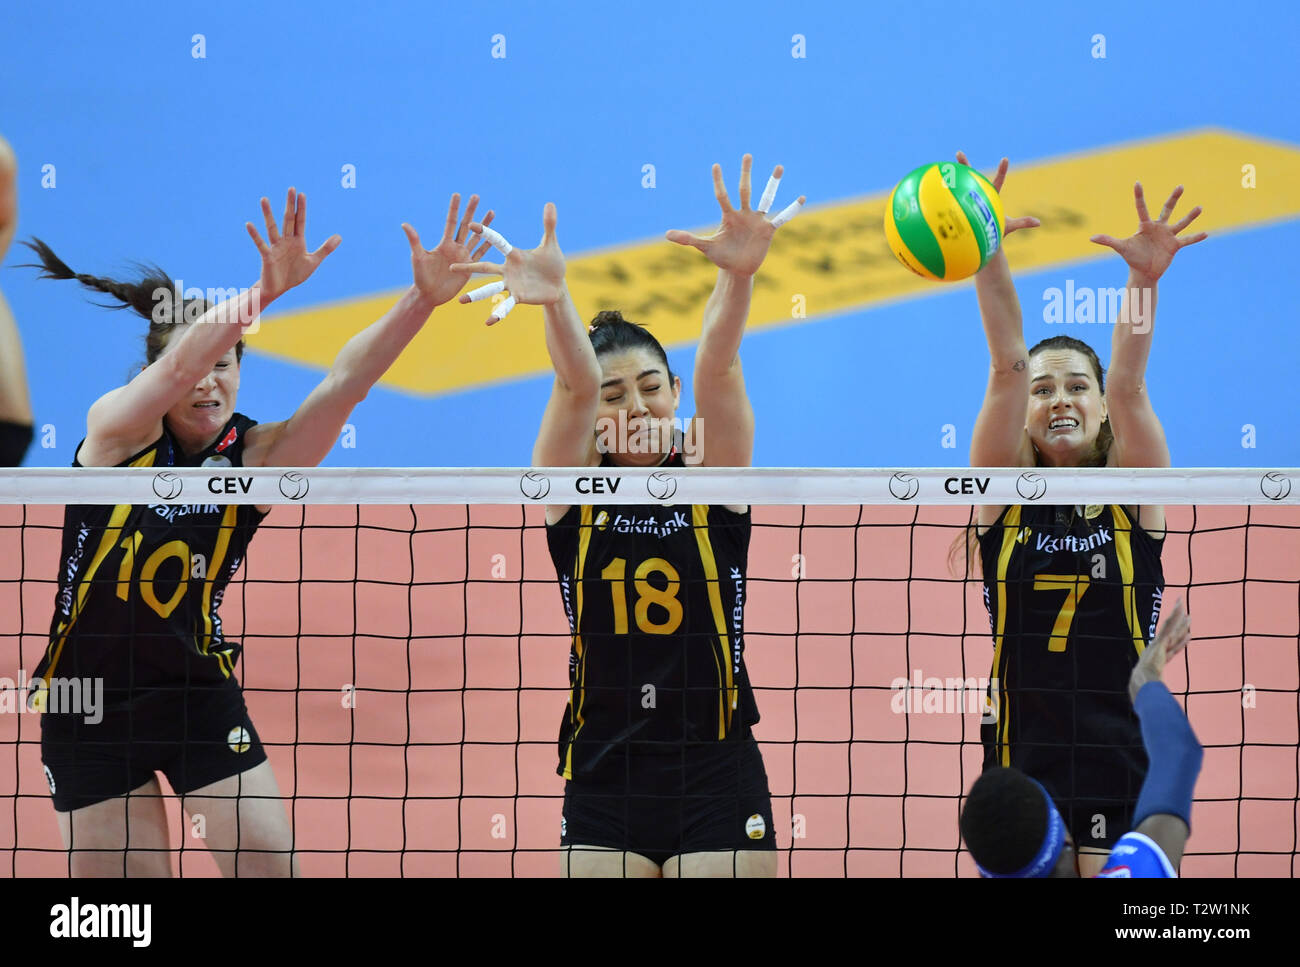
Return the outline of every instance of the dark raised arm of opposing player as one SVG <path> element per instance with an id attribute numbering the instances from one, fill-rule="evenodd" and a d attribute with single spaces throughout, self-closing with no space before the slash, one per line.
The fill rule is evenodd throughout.
<path id="1" fill-rule="evenodd" d="M 1154 642 L 1146 648 L 1130 677 L 1130 695 L 1141 723 L 1143 738 L 1149 760 L 1149 768 L 1134 814 L 1134 830 L 1154 840 L 1175 868 L 1180 863 L 1190 831 L 1190 815 L 1194 788 L 1203 757 L 1203 750 L 1186 716 L 1162 680 L 1162 671 L 1167 661 L 1186 647 L 1190 640 L 1190 619 L 1180 599 L 1167 616 Z"/>

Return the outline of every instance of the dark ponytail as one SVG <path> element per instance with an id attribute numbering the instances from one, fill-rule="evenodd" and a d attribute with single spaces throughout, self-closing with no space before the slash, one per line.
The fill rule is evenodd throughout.
<path id="1" fill-rule="evenodd" d="M 589 328 L 592 345 L 598 358 L 607 354 L 643 349 L 658 357 L 662 362 L 670 383 L 676 378 L 669 367 L 666 353 L 662 346 L 646 327 L 626 320 L 619 310 L 603 310 L 596 315 Z"/>
<path id="2" fill-rule="evenodd" d="M 132 310 L 149 321 L 149 329 L 146 338 L 146 361 L 151 364 L 162 354 L 175 325 L 200 317 L 210 307 L 204 299 L 181 299 L 178 313 L 175 286 L 171 277 L 156 265 L 136 264 L 140 277 L 137 281 L 130 282 L 75 272 L 55 254 L 49 246 L 37 237 L 23 244 L 36 253 L 40 263 L 22 266 L 39 269 L 39 278 L 77 281 L 87 288 L 108 294 L 117 304 L 94 303 L 104 308 Z M 243 340 L 236 345 L 237 358 L 242 359 Z"/>

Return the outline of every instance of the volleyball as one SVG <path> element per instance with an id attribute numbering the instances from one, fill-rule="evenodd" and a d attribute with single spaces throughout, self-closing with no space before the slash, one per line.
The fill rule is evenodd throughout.
<path id="1" fill-rule="evenodd" d="M 971 277 L 995 254 L 1002 241 L 1006 221 L 1000 197 L 990 182 L 973 168 L 957 163 L 934 163 L 916 168 L 903 178 L 890 194 L 885 213 L 885 231 L 892 253 L 910 270 L 927 279 L 953 281 Z"/>

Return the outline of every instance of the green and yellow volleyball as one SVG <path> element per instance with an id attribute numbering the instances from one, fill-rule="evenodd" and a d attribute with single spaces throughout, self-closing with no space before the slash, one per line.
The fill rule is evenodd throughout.
<path id="1" fill-rule="evenodd" d="M 995 254 L 1002 242 L 1005 226 L 1005 217 L 1000 197 L 990 182 L 973 168 L 957 163 L 935 163 L 918 167 L 903 178 L 890 194 L 885 212 L 885 230 L 890 248 L 904 266 L 926 279 L 953 281 L 971 277 Z"/>

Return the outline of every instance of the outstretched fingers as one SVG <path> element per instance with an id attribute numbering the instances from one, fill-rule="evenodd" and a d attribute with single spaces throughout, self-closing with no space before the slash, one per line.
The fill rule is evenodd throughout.
<path id="1" fill-rule="evenodd" d="M 269 200 L 265 196 L 261 200 L 261 207 L 267 232 L 267 238 L 270 245 L 273 246 L 280 240 L 280 233 L 274 218 Z"/>
<path id="2" fill-rule="evenodd" d="M 1201 206 L 1197 206 L 1171 227 L 1175 234 L 1178 234 L 1185 230 L 1202 212 Z"/>
<path id="3" fill-rule="evenodd" d="M 296 217 L 296 211 L 295 213 L 296 192 L 294 188 L 290 187 L 287 192 L 285 212 L 283 218 L 283 225 L 282 234 L 285 236 L 293 236 Z"/>
<path id="4" fill-rule="evenodd" d="M 721 166 L 715 163 L 712 168 L 712 173 L 715 191 L 715 196 L 724 214 L 730 213 L 735 210 L 730 201 L 723 178 Z"/>
<path id="5" fill-rule="evenodd" d="M 483 300 L 505 291 L 505 283 L 503 279 L 479 287 L 467 293 L 462 294 L 459 299 L 462 304 L 466 304 Z"/>
<path id="6" fill-rule="evenodd" d="M 1158 221 L 1163 223 L 1168 221 L 1172 214 L 1178 200 L 1183 193 L 1183 186 L 1180 185 L 1175 188 L 1166 202 L 1163 207 Z"/>
<path id="7" fill-rule="evenodd" d="M 446 240 L 451 239 L 456 231 L 457 219 L 460 202 L 460 197 L 459 193 L 453 193 L 449 205 L 447 216 L 444 225 L 444 231 L 442 236 L 442 240 Z"/>
<path id="8" fill-rule="evenodd" d="M 770 223 L 774 228 L 778 228 L 795 217 L 802 208 L 806 202 L 806 197 L 801 195 L 796 201 L 792 203 L 771 219 Z"/>
<path id="9" fill-rule="evenodd" d="M 689 232 L 682 230 L 668 230 L 665 236 L 668 241 L 683 245 L 694 247 L 704 252 L 710 239 L 695 235 Z"/>
<path id="10" fill-rule="evenodd" d="M 311 256 L 316 259 L 322 260 L 336 250 L 341 243 L 341 235 L 335 234 L 325 241 Z"/>
<path id="11" fill-rule="evenodd" d="M 1136 182 L 1134 188 L 1135 204 L 1140 223 L 1145 223 L 1151 221 L 1145 200 L 1143 189 L 1140 182 Z"/>
<path id="12" fill-rule="evenodd" d="M 477 261 L 464 263 L 454 263 L 448 268 L 454 272 L 467 272 L 474 274 L 502 275 L 504 266 L 500 264 L 484 261 Z M 461 301 L 470 301 L 463 297 Z"/>
<path id="13" fill-rule="evenodd" d="M 401 227 L 407 238 L 413 255 L 420 255 L 424 250 L 417 231 L 408 223 L 402 223 Z"/>
<path id="14" fill-rule="evenodd" d="M 776 165 L 766 185 L 757 208 L 758 213 L 767 214 L 774 202 L 783 173 L 783 165 Z"/>
<path id="15" fill-rule="evenodd" d="M 747 153 L 743 156 L 739 186 L 739 194 L 742 211 L 749 211 L 752 187 L 751 181 L 752 155 Z"/>
<path id="16" fill-rule="evenodd" d="M 471 225 L 471 234 L 466 241 L 466 247 L 471 253 L 470 258 L 480 262 L 491 249 L 490 243 L 483 242 L 481 232 L 473 230 Z M 495 216 L 495 212 L 490 209 L 482 221 L 481 226 L 486 226 L 490 225 Z"/>
<path id="17" fill-rule="evenodd" d="M 252 222 L 246 222 L 246 229 L 253 241 L 260 255 L 266 257 L 270 255 L 270 249 L 266 242 L 264 241 Z"/>

